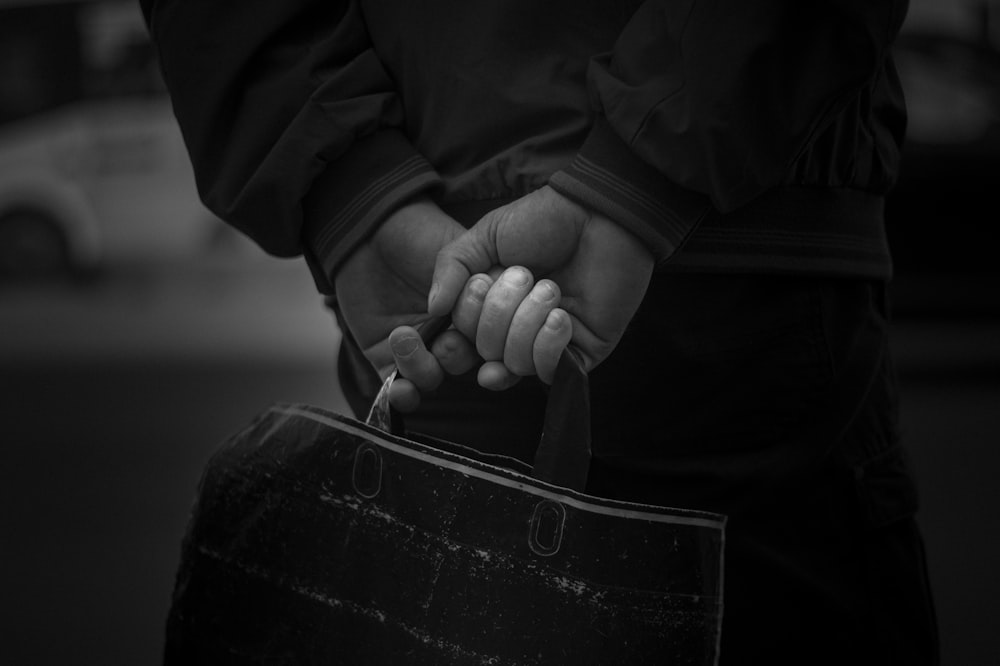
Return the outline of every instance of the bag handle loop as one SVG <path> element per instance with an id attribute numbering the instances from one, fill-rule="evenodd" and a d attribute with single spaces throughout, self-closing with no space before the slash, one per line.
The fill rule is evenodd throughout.
<path id="1" fill-rule="evenodd" d="M 542 435 L 535 455 L 532 476 L 539 480 L 572 490 L 583 491 L 586 485 L 591 456 L 589 383 L 582 361 L 576 351 L 568 347 L 561 356 L 548 395 Z M 399 370 L 393 369 L 381 388 L 366 419 L 367 424 L 394 435 L 405 438 L 405 428 L 402 417 L 388 402 L 389 389 Z M 451 324 L 449 317 L 440 317 L 428 321 L 416 328 L 427 344 Z"/>

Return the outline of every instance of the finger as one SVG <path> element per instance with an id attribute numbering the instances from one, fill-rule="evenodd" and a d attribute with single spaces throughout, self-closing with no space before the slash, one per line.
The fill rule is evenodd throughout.
<path id="1" fill-rule="evenodd" d="M 551 384 L 555 375 L 555 371 L 562 353 L 571 341 L 573 329 L 571 319 L 566 311 L 556 308 L 549 312 L 543 325 L 534 340 L 532 354 L 535 370 L 540 380 L 547 384 Z"/>
<path id="2" fill-rule="evenodd" d="M 558 286 L 550 280 L 544 279 L 536 283 L 528 295 L 518 306 L 510 325 L 505 343 L 503 356 L 504 364 L 516 375 L 527 376 L 536 374 L 533 348 L 536 337 L 544 325 L 548 316 L 559 303 L 560 293 Z"/>
<path id="3" fill-rule="evenodd" d="M 457 238 L 439 251 L 436 257 L 431 287 L 428 297 L 428 312 L 433 316 L 443 316 L 450 312 L 469 278 L 474 274 L 487 272 L 491 267 L 499 263 L 496 258 L 496 245 L 491 232 L 493 226 L 492 215 L 488 214 L 471 229 Z"/>
<path id="4" fill-rule="evenodd" d="M 396 327 L 390 334 L 389 343 L 400 375 L 408 379 L 421 391 L 430 391 L 436 389 L 443 379 L 443 372 L 436 358 L 427 349 L 419 334 L 414 328 L 407 326 Z"/>
<path id="5" fill-rule="evenodd" d="M 419 406 L 421 399 L 420 391 L 417 388 L 410 380 L 399 377 L 390 385 L 388 397 L 389 401 L 393 408 L 401 412 L 406 413 L 415 411 Z"/>
<path id="6" fill-rule="evenodd" d="M 461 375 L 471 370 L 481 361 L 471 341 L 456 329 L 449 329 L 436 338 L 432 344 L 431 350 L 443 370 L 450 375 Z"/>
<path id="7" fill-rule="evenodd" d="M 481 273 L 471 277 L 466 284 L 465 288 L 459 297 L 452 312 L 452 321 L 456 329 L 470 340 L 475 339 L 483 305 L 489 290 L 495 282 L 495 278 Z"/>
<path id="8" fill-rule="evenodd" d="M 518 307 L 532 289 L 533 281 L 531 272 L 521 266 L 507 268 L 490 289 L 484 301 L 475 338 L 477 351 L 482 358 L 488 361 L 498 361 L 503 359 L 505 343 L 511 322 Z"/>
<path id="9" fill-rule="evenodd" d="M 478 372 L 477 379 L 480 386 L 489 390 L 498 391 L 506 390 L 519 382 L 521 378 L 511 372 L 502 362 L 496 361 L 488 361 L 481 366 Z"/>

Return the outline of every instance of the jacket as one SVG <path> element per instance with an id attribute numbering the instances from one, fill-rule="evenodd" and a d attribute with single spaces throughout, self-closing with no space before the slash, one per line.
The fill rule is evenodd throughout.
<path id="1" fill-rule="evenodd" d="M 200 194 L 207 206 L 275 256 L 306 255 L 320 291 L 330 293 L 338 266 L 398 205 L 419 194 L 432 195 L 446 211 L 466 220 L 546 184 L 627 227 L 654 253 L 659 270 L 738 271 L 889 278 L 891 262 L 882 221 L 883 196 L 895 181 L 905 124 L 904 105 L 890 50 L 907 10 L 907 0 L 546 0 L 245 0 L 228 4 L 209 0 L 140 0 L 192 161 Z"/>

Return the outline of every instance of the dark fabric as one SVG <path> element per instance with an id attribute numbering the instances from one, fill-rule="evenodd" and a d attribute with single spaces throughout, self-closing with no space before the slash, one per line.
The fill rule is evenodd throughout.
<path id="1" fill-rule="evenodd" d="M 217 0 L 141 0 L 205 202 L 219 215 L 276 255 L 306 254 L 320 290 L 329 294 L 336 267 L 386 216 L 415 194 L 433 192 L 444 203 L 516 198 L 547 183 L 636 232 L 661 261 L 670 260 L 709 210 L 732 212 L 785 184 L 803 190 L 797 197 L 834 188 L 882 195 L 895 181 L 906 115 L 889 48 L 906 11 L 907 0 L 756 0 L 635 0 L 598 2 L 518 0 L 482 0 L 442 3 L 307 0 L 224 2 Z M 839 261 L 827 263 L 837 275 L 883 277 L 888 265 L 858 260 L 856 248 L 837 240 L 844 218 L 813 215 L 810 207 L 798 210 L 806 240 L 784 236 L 787 220 L 772 229 L 773 214 L 757 215 L 750 243 L 740 243 L 738 231 L 728 230 L 718 244 L 711 235 L 701 237 L 696 268 L 715 272 L 744 252 L 765 270 L 798 269 L 813 267 L 816 244 Z M 880 218 L 866 226 L 861 249 L 882 256 Z M 790 208 L 779 200 L 774 211 Z"/>
<path id="2" fill-rule="evenodd" d="M 884 287 L 877 283 L 756 277 L 674 276 L 655 278 L 647 299 L 660 307 L 642 311 L 616 353 L 624 356 L 592 373 L 595 460 L 589 490 L 597 495 L 718 511 L 729 515 L 722 664 L 937 664 L 937 633 L 921 538 L 914 521 L 918 498 L 899 433 L 896 384 L 888 348 Z M 613 422 L 622 412 L 631 415 L 624 428 Z"/>
<path id="3" fill-rule="evenodd" d="M 899 435 L 896 382 L 887 343 L 888 324 L 883 283 L 770 276 L 656 274 L 642 307 L 615 353 L 590 374 L 594 458 L 587 492 L 604 497 L 720 512 L 728 515 L 722 664 L 937 664 L 937 632 L 920 535 L 914 520 L 918 497 Z M 415 429 L 530 461 L 541 424 L 542 386 L 523 380 L 513 392 L 497 394 L 475 389 L 471 375 L 443 386 L 407 423 Z"/>
<path id="4" fill-rule="evenodd" d="M 665 271 L 680 271 L 784 274 L 825 277 L 847 276 L 885 281 L 892 276 L 893 267 L 883 222 L 884 198 L 857 190 L 842 188 L 817 189 L 790 186 L 777 188 L 727 215 L 711 209 L 694 232 L 687 238 L 682 249 L 658 269 Z"/>
<path id="5" fill-rule="evenodd" d="M 820 166 L 826 175 L 808 184 L 837 187 L 863 183 L 867 187 L 887 185 L 872 178 L 872 169 L 880 172 L 898 162 L 898 105 L 888 117 L 881 117 L 882 87 L 893 87 L 888 49 L 904 18 L 907 0 L 884 2 L 841 0 L 820 2 L 717 0 L 712 2 L 656 0 L 642 3 L 623 30 L 611 52 L 593 59 L 588 78 L 601 114 L 632 155 L 657 169 L 673 184 L 707 197 L 718 211 L 729 212 L 780 184 L 797 183 Z M 889 122 L 896 136 L 860 137 L 875 108 L 879 123 Z M 602 151 L 590 152 L 587 144 L 579 155 L 600 166 L 606 162 Z M 857 141 L 863 142 L 874 159 L 861 159 Z"/>

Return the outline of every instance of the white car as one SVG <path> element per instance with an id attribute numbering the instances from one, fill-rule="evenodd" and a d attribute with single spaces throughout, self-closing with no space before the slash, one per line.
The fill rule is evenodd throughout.
<path id="1" fill-rule="evenodd" d="M 66 3 L 0 1 L 0 276 L 24 275 L 33 276 L 89 270 L 120 262 L 139 263 L 191 256 L 238 235 L 208 211 L 197 197 L 191 165 L 159 75 L 136 1 L 124 0 Z"/>
<path id="2" fill-rule="evenodd" d="M 160 98 L 79 103 L 34 117 L 0 129 L 0 273 L 34 275 L 73 270 L 90 270 L 110 261 L 140 262 L 196 252 L 210 245 L 221 224 L 197 199 L 191 168 L 167 100 Z"/>

